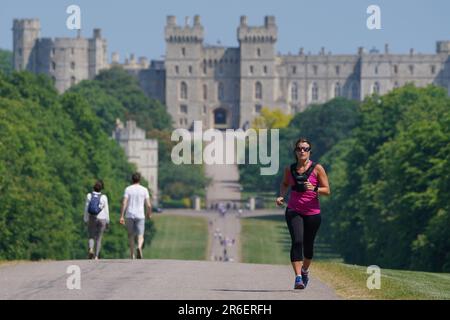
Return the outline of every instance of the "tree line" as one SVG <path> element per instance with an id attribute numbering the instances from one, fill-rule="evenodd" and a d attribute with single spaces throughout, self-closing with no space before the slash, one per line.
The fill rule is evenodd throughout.
<path id="1" fill-rule="evenodd" d="M 105 186 L 104 193 L 110 198 L 111 226 L 104 239 L 102 252 L 104 258 L 122 258 L 126 256 L 127 242 L 126 230 L 114 222 L 119 219 L 119 210 L 124 188 L 129 184 L 132 172 L 136 170 L 134 165 L 129 164 L 121 147 L 111 137 L 117 117 L 123 121 L 136 120 L 138 125 L 148 132 L 146 136 L 159 139 L 159 184 L 162 188 L 162 195 L 169 205 L 182 206 L 190 205 L 189 198 L 199 190 L 203 193 L 206 183 L 202 168 L 198 166 L 185 170 L 172 164 L 170 160 L 171 140 L 171 118 L 162 104 L 146 96 L 140 88 L 136 79 L 121 68 L 115 68 L 101 72 L 94 80 L 84 80 L 63 94 L 58 94 L 51 79 L 44 75 L 36 75 L 26 72 L 13 72 L 9 67 L 0 69 L 0 259 L 77 259 L 86 257 L 87 237 L 86 230 L 82 220 L 86 193 L 91 191 L 95 179 L 103 179 Z M 148 221 L 146 241 L 150 243 L 155 230 L 152 222 Z M 7 66 L 11 56 L 6 54 L 6 60 L 0 57 L 0 66 Z"/>
<path id="2" fill-rule="evenodd" d="M 450 158 L 450 99 L 445 89 L 431 85 L 421 89 L 409 84 L 383 96 L 373 95 L 360 103 L 342 98 L 337 98 L 326 103 L 311 106 L 301 113 L 296 114 L 287 127 L 280 129 L 280 158 L 281 168 L 295 161 L 292 152 L 294 141 L 300 137 L 306 137 L 313 143 L 312 160 L 320 162 L 328 172 L 332 195 L 321 199 L 323 219 L 321 234 L 348 263 L 368 265 L 375 264 L 381 267 L 450 272 Z M 276 177 L 261 177 L 257 166 L 247 165 L 240 168 L 244 188 L 249 190 L 278 192 L 282 174 L 282 169 Z"/>

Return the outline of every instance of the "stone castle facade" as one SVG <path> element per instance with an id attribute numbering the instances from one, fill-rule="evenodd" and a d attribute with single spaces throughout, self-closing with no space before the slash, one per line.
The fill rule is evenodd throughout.
<path id="1" fill-rule="evenodd" d="M 45 73 L 52 77 L 59 92 L 63 92 L 80 81 L 86 79 L 92 79 L 97 75 L 100 70 L 108 67 L 107 56 L 107 44 L 106 40 L 102 38 L 100 29 L 94 29 L 92 38 L 87 39 L 79 36 L 75 38 L 40 38 L 40 21 L 37 19 L 14 19 L 13 24 L 13 65 L 15 70 L 27 70 L 36 73 Z"/>
<path id="2" fill-rule="evenodd" d="M 302 111 L 310 104 L 325 102 L 338 96 L 359 100 L 374 93 L 384 94 L 411 81 L 420 87 L 432 83 L 444 87 L 450 92 L 450 41 L 437 41 L 435 54 L 416 53 L 412 48 L 408 54 L 392 54 L 387 44 L 382 53 L 375 50 L 368 52 L 360 47 L 356 54 L 331 54 L 323 49 L 317 54 L 306 53 L 301 48 L 296 55 L 276 53 L 278 33 L 275 17 L 266 16 L 261 26 L 248 26 L 246 15 L 241 17 L 237 30 L 238 48 L 204 44 L 205 31 L 199 16 L 195 16 L 192 25 L 187 18 L 184 25 L 178 25 L 175 16 L 168 16 L 165 28 L 166 55 L 164 61 L 150 61 L 142 57 L 137 61 L 133 56 L 121 65 L 118 55 L 114 54 L 110 65 L 106 60 L 106 40 L 101 38 L 100 30 L 95 29 L 93 38 L 59 39 L 52 40 L 39 37 L 39 23 L 35 20 L 15 20 L 13 29 L 14 35 L 14 65 L 16 69 L 23 69 L 50 74 L 54 78 L 58 90 L 63 91 L 81 79 L 91 79 L 101 69 L 116 65 L 120 65 L 138 78 L 140 85 L 149 96 L 159 100 L 165 104 L 173 118 L 175 127 L 191 128 L 194 120 L 202 120 L 206 128 L 246 128 L 259 113 L 262 107 L 278 108 L 289 114 Z"/>
<path id="3" fill-rule="evenodd" d="M 147 139 L 145 131 L 137 126 L 135 121 L 126 121 L 125 127 L 120 120 L 116 120 L 116 127 L 112 134 L 112 136 L 121 146 L 124 150 L 129 162 L 135 164 L 141 175 L 147 180 L 151 194 L 153 203 L 158 203 L 158 141 L 155 139 Z"/>

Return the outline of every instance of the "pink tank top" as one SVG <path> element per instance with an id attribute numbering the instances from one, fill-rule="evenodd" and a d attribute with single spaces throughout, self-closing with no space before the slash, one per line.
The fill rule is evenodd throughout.
<path id="1" fill-rule="evenodd" d="M 290 196 L 288 203 L 288 208 L 293 210 L 303 215 L 313 215 L 320 214 L 320 208 L 319 201 L 317 193 L 313 191 L 299 192 L 291 189 Z M 315 186 L 318 184 L 318 180 L 314 170 L 313 170 L 308 179 L 311 184 Z M 295 182 L 289 169 L 289 183 L 291 186 L 295 186 Z"/>

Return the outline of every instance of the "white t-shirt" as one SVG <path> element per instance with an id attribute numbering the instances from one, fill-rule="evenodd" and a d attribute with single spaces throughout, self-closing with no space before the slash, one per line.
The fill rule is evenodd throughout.
<path id="1" fill-rule="evenodd" d="M 139 184 L 134 184 L 127 187 L 124 193 L 124 198 L 128 198 L 128 204 L 126 209 L 126 213 L 125 218 L 141 219 L 145 219 L 145 213 L 144 208 L 146 199 L 149 199 L 150 197 L 148 189 Z"/>
<path id="2" fill-rule="evenodd" d="M 106 195 L 102 194 L 100 198 L 100 207 L 103 208 L 100 213 L 96 216 L 98 220 L 99 219 L 105 219 L 108 224 L 110 220 L 109 213 L 108 200 Z M 90 215 L 88 212 L 88 208 L 92 195 L 91 193 L 87 193 L 84 214 L 84 221 L 87 222 L 89 221 L 89 217 Z M 94 194 L 100 194 L 94 191 L 93 191 Z"/>

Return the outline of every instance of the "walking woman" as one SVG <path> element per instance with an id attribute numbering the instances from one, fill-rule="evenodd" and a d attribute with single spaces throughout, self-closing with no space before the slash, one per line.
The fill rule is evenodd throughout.
<path id="1" fill-rule="evenodd" d="M 108 202 L 107 196 L 100 193 L 104 187 L 102 180 L 98 180 L 93 187 L 93 191 L 87 194 L 84 215 L 84 221 L 88 226 L 89 241 L 88 242 L 89 247 L 88 258 L 98 260 L 100 252 L 103 234 L 110 222 Z"/>
<path id="2" fill-rule="evenodd" d="M 291 245 L 290 258 L 295 274 L 295 280 L 294 289 L 305 289 L 309 280 L 309 269 L 313 256 L 314 241 L 321 222 L 319 199 L 319 195 L 330 195 L 330 191 L 327 174 L 322 166 L 317 163 L 313 163 L 310 159 L 312 145 L 306 138 L 300 138 L 295 144 L 294 154 L 296 161 L 289 167 L 285 167 L 283 180 L 280 186 L 280 194 L 276 201 L 277 205 L 283 205 L 285 196 L 290 186 L 291 190 L 290 195 L 285 214 L 286 220 L 292 241 Z"/>

